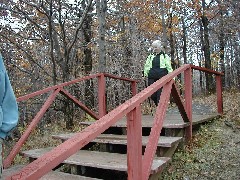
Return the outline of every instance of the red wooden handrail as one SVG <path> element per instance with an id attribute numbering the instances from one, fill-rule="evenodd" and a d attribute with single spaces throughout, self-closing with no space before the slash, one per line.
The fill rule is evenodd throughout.
<path id="1" fill-rule="evenodd" d="M 223 108 L 222 93 L 222 81 L 221 76 L 225 75 L 223 74 L 225 73 L 219 72 L 205 68 L 192 65 L 190 65 L 192 69 L 198 70 L 201 71 L 212 74 L 215 74 L 216 76 L 216 85 L 217 101 L 217 106 L 218 112 L 219 114 L 223 114 Z"/>
<path id="2" fill-rule="evenodd" d="M 190 66 L 191 68 L 197 70 L 212 74 L 219 75 L 224 75 L 224 73 L 220 72 L 219 72 L 212 70 L 202 67 L 191 65 Z"/>
<path id="3" fill-rule="evenodd" d="M 53 86 L 46 88 L 45 89 L 34 92 L 20 97 L 18 98 L 17 99 L 18 102 L 22 101 L 27 100 L 36 96 L 41 95 L 50 91 L 52 91 L 59 88 L 63 88 L 63 87 L 71 85 L 82 81 L 87 80 L 100 76 L 102 74 L 96 74 L 88 76 L 81 78 L 80 78 L 67 82 L 63 83 Z"/>
<path id="4" fill-rule="evenodd" d="M 7 157 L 4 159 L 3 164 L 4 168 L 6 168 L 10 166 L 12 162 L 15 157 L 19 152 L 21 148 L 26 141 L 32 131 L 37 125 L 38 123 L 44 115 L 47 110 L 55 99 L 59 92 L 60 93 L 62 94 L 66 97 L 71 100 L 94 118 L 98 119 L 106 114 L 105 95 L 105 74 L 107 78 L 108 77 L 125 81 L 130 81 L 131 85 L 136 83 L 136 80 L 133 80 L 125 78 L 115 76 L 111 76 L 108 74 L 100 73 L 102 74 L 97 74 L 88 76 L 63 83 L 50 87 L 44 89 L 24 96 L 17 98 L 18 103 L 19 102 L 27 100 L 36 96 L 53 91 L 49 97 L 44 104 L 40 110 L 31 122 L 28 127 L 25 131 L 24 133 L 15 145 Z M 98 85 L 99 111 L 99 115 L 98 115 L 91 110 L 89 109 L 82 103 L 67 91 L 63 89 L 64 87 L 83 81 L 98 77 Z M 132 95 L 136 94 L 136 84 L 132 89 Z"/>
<path id="5" fill-rule="evenodd" d="M 190 126 L 192 125 L 192 110 L 191 112 L 192 104 L 192 85 L 191 72 L 192 68 L 200 70 L 202 68 L 197 68 L 190 65 L 183 65 L 183 66 L 174 71 L 143 90 L 107 114 L 104 115 L 104 109 L 102 109 L 102 113 L 103 117 L 80 132 L 76 134 L 71 138 L 61 144 L 26 166 L 10 177 L 13 179 L 36 179 L 41 177 L 54 168 L 66 159 L 75 153 L 115 123 L 124 116 L 127 115 L 127 127 L 128 173 L 129 179 L 138 180 L 147 180 L 149 176 L 152 163 L 153 155 L 156 150 L 156 143 L 159 137 L 159 132 L 161 132 L 163 122 L 166 111 L 169 98 L 171 92 L 176 100 L 176 103 L 185 122 L 190 122 Z M 147 144 L 143 159 L 141 151 L 142 147 L 141 140 L 141 114 L 140 105 L 149 97 L 161 87 L 163 87 L 163 91 L 160 100 L 160 102 L 157 108 L 157 113 L 154 119 L 154 124 L 150 136 L 150 140 Z M 178 90 L 177 89 L 175 84 L 172 79 L 184 71 L 185 78 L 185 104 L 183 104 Z M 219 96 L 222 94 L 220 80 L 219 76 L 217 79 L 217 93 Z M 188 128 L 187 135 L 191 138 L 192 133 L 192 127 Z M 136 87 L 136 82 L 132 82 L 132 88 Z M 218 101 L 218 106 L 221 106 L 222 101 Z M 218 76 L 222 74 L 214 73 Z M 101 99 L 103 104 L 105 99 Z M 104 80 L 99 77 L 100 81 Z M 212 71 L 208 71 L 209 73 L 213 73 Z M 220 107 L 218 111 L 222 110 Z M 206 69 L 202 69 L 202 70 L 206 71 Z"/>
<path id="6" fill-rule="evenodd" d="M 27 100 L 36 96 L 41 95 L 50 91 L 52 91 L 59 88 L 63 88 L 63 87 L 78 83 L 79 82 L 91 79 L 98 77 L 104 76 L 105 77 L 109 77 L 115 79 L 117 79 L 130 82 L 136 82 L 138 81 L 126 78 L 116 76 L 105 73 L 98 73 L 100 74 L 96 74 L 88 76 L 87 76 L 80 78 L 67 82 L 59 84 L 54 86 L 48 87 L 44 89 L 28 94 L 17 98 L 17 101 L 20 102 L 26 100 Z"/>

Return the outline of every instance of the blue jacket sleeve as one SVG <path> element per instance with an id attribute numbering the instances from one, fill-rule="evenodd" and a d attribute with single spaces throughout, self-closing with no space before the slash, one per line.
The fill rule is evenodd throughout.
<path id="1" fill-rule="evenodd" d="M 18 106 L 16 100 L 9 78 L 7 74 L 6 69 L 3 62 L 2 56 L 0 54 L 0 138 L 4 139 L 12 129 L 16 127 L 18 120 Z"/>

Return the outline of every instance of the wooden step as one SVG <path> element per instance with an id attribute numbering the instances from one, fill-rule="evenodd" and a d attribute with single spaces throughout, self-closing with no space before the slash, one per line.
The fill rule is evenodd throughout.
<path id="1" fill-rule="evenodd" d="M 92 147 L 97 143 L 98 145 L 98 151 L 108 152 L 115 153 L 126 154 L 127 152 L 127 137 L 126 135 L 106 134 L 101 134 L 95 139 L 82 149 L 88 149 Z M 160 156 L 165 157 L 172 157 L 173 154 L 177 148 L 179 143 L 182 142 L 183 137 L 172 137 L 160 136 L 157 147 L 156 154 L 159 158 Z M 53 135 L 52 137 L 56 139 L 60 139 L 64 141 L 72 137 L 75 133 L 71 133 L 67 134 Z M 147 145 L 149 136 L 142 136 L 142 147 L 143 145 L 142 152 L 144 153 L 146 145 Z"/>
<path id="2" fill-rule="evenodd" d="M 180 114 L 175 113 L 173 114 L 166 114 L 166 117 L 163 123 L 163 129 L 161 133 L 161 136 L 185 137 L 185 128 L 189 126 L 189 122 L 184 122 Z M 127 126 L 126 117 L 124 117 L 118 121 L 104 132 L 106 134 L 127 134 Z M 207 114 L 203 115 L 193 114 L 192 117 L 193 129 L 198 127 L 201 123 L 209 121 L 220 116 L 218 113 L 213 113 L 211 114 Z M 149 136 L 153 123 L 154 117 L 151 115 L 142 115 L 142 132 L 143 136 Z M 88 121 L 84 122 L 81 122 L 80 124 L 88 126 L 95 122 L 93 121 Z"/>
<path id="3" fill-rule="evenodd" d="M 75 166 L 79 166 L 87 168 L 87 167 L 94 168 L 99 168 L 105 170 L 111 170 L 116 171 L 127 172 L 127 155 L 125 154 L 110 153 L 104 152 L 92 151 L 84 150 L 80 150 L 75 154 L 71 156 L 62 163 L 69 164 Z M 151 170 L 151 174 L 154 174 L 162 170 L 167 164 L 171 159 L 172 158 L 164 157 L 154 157 L 154 158 Z M 51 150 L 53 148 L 48 148 L 38 149 L 26 151 L 23 151 L 21 154 L 25 156 L 30 158 L 35 159 L 39 157 L 45 153 Z"/>
<path id="4" fill-rule="evenodd" d="M 175 113 L 177 114 L 167 114 L 163 124 L 163 128 L 184 128 L 188 126 L 189 126 L 189 124 L 188 122 L 184 122 L 181 116 L 182 115 Z M 217 117 L 219 117 L 219 114 L 215 113 L 211 114 L 209 114 L 203 115 L 193 114 L 192 117 L 193 121 L 193 125 L 194 125 L 208 121 Z M 142 127 L 145 128 L 151 128 L 153 124 L 153 119 L 155 118 L 151 115 L 142 115 Z M 125 128 L 127 127 L 126 118 L 127 117 L 124 117 L 118 121 L 111 127 L 120 127 Z M 84 122 L 81 122 L 82 125 L 90 125 L 95 122 L 93 121 L 88 121 Z"/>
<path id="5" fill-rule="evenodd" d="M 101 134 L 95 139 L 91 142 L 100 143 L 117 144 L 123 145 L 127 145 L 127 136 L 125 135 L 107 134 Z M 180 142 L 182 139 L 182 137 L 172 137 L 160 136 L 158 143 L 158 146 L 165 147 L 171 147 L 175 144 Z M 55 139 L 60 139 L 64 141 L 70 138 L 76 134 L 74 133 L 68 133 L 70 134 L 65 134 L 53 135 L 52 137 Z M 142 136 L 142 145 L 145 146 L 147 145 L 149 136 Z"/>
<path id="6" fill-rule="evenodd" d="M 57 171 L 52 171 L 40 178 L 40 180 L 99 180 L 99 179 L 87 177 L 76 175 L 66 173 Z M 16 173 L 21 170 L 24 166 L 25 165 L 15 165 L 17 166 L 13 166 L 7 169 L 4 169 L 3 172 L 3 179 L 4 179 Z"/>
<path id="7" fill-rule="evenodd" d="M 185 123 L 181 118 L 180 120 L 178 116 L 171 116 L 171 119 L 166 118 L 163 124 L 163 128 L 183 128 L 189 125 L 189 123 Z M 153 124 L 153 116 L 151 115 L 143 115 L 142 118 L 142 127 L 145 128 L 151 128 Z M 125 128 L 127 127 L 126 118 L 126 116 L 118 121 L 113 125 L 110 127 L 114 127 Z M 93 121 L 88 121 L 84 122 L 81 122 L 82 125 L 90 125 L 95 122 Z"/>

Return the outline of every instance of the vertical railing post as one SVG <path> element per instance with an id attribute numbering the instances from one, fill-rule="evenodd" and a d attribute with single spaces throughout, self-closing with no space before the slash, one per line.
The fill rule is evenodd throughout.
<path id="1" fill-rule="evenodd" d="M 105 78 L 104 74 L 100 74 L 102 75 L 98 76 L 98 100 L 99 114 L 99 118 L 103 117 L 106 113 L 106 104 L 105 89 L 106 87 L 105 82 Z"/>
<path id="2" fill-rule="evenodd" d="M 141 180 L 142 178 L 142 136 L 141 117 L 141 108 L 139 104 L 137 107 L 127 114 L 127 155 L 128 175 L 128 180 Z"/>
<path id="3" fill-rule="evenodd" d="M 137 85 L 136 81 L 132 81 L 131 83 L 131 87 L 132 95 L 133 96 L 137 94 Z"/>
<path id="4" fill-rule="evenodd" d="M 217 102 L 218 113 L 223 114 L 223 107 L 222 92 L 222 82 L 221 75 L 216 75 L 216 84 Z"/>
<path id="5" fill-rule="evenodd" d="M 190 123 L 186 130 L 186 139 L 189 140 L 192 138 L 192 70 L 193 69 L 189 68 L 184 71 L 185 93 L 185 104 L 186 112 L 188 116 L 190 122 L 188 123 Z"/>

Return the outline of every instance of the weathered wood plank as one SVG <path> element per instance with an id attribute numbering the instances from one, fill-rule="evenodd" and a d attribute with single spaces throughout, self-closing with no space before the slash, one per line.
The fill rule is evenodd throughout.
<path id="1" fill-rule="evenodd" d="M 110 153 L 104 152 L 82 150 L 71 156 L 62 163 L 64 163 L 72 165 L 78 165 L 87 167 L 91 167 L 104 169 L 120 171 L 126 171 L 127 173 L 127 155 L 125 154 Z M 162 169 L 171 159 L 172 158 L 164 157 L 155 157 L 155 158 L 152 165 L 151 174 L 155 173 Z M 26 151 L 22 151 L 24 152 L 20 153 L 26 157 L 33 158 L 38 158 L 45 153 L 51 150 L 53 148 L 48 148 L 38 149 Z"/>
<path id="2" fill-rule="evenodd" d="M 180 114 L 167 114 L 165 120 L 163 124 L 163 128 L 184 128 L 188 126 L 190 124 L 185 122 L 184 122 Z M 212 113 L 214 114 L 201 115 L 195 114 L 191 115 L 193 116 L 193 125 L 199 124 L 210 120 L 216 118 L 220 116 L 218 113 Z M 145 128 L 151 128 L 153 124 L 153 118 L 155 118 L 151 115 L 143 115 L 142 118 L 142 127 Z M 126 117 L 123 118 L 115 123 L 112 127 L 126 127 Z M 81 122 L 82 125 L 90 125 L 95 122 L 93 121 L 88 121 L 84 122 Z"/>
<path id="3" fill-rule="evenodd" d="M 125 135 L 106 134 L 105 134 L 102 134 L 99 136 L 91 142 L 100 143 L 117 144 L 123 145 L 127 145 L 127 136 Z M 170 147 L 174 144 L 179 142 L 180 140 L 181 142 L 182 137 L 170 137 L 160 136 L 158 143 L 158 146 L 165 147 Z M 66 140 L 72 137 L 75 133 L 67 133 L 69 134 L 65 134 L 53 135 L 52 137 L 56 139 Z M 145 147 L 148 141 L 148 136 L 142 136 L 142 145 Z"/>
<path id="4" fill-rule="evenodd" d="M 76 175 L 65 173 L 57 171 L 52 171 L 50 172 L 39 179 L 40 180 L 97 180 L 99 179 L 87 177 Z M 4 169 L 3 172 L 3 179 L 5 179 L 7 177 L 12 175 L 10 174 L 13 174 L 17 172 L 25 166 L 23 165 L 15 165 L 17 166 L 13 166 L 7 169 Z"/>

